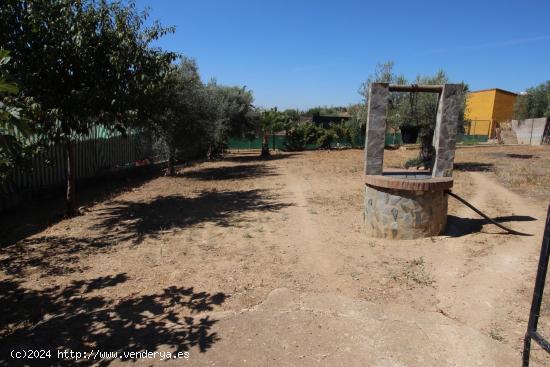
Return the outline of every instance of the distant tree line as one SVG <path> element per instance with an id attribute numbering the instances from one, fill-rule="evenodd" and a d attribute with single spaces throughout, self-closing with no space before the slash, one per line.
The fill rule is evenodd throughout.
<path id="1" fill-rule="evenodd" d="M 528 89 L 517 97 L 515 107 L 515 115 L 516 119 L 538 118 L 543 117 L 550 117 L 550 80 Z"/>
<path id="2" fill-rule="evenodd" d="M 148 13 L 137 9 L 134 1 L 56 0 L 3 0 L 0 11 L 0 175 L 6 178 L 14 167 L 23 167 L 30 156 L 49 144 L 62 144 L 66 150 L 67 211 L 71 216 L 77 212 L 75 142 L 77 137 L 87 135 L 96 126 L 125 134 L 131 129 L 149 129 L 166 148 L 168 159 L 167 175 L 174 174 L 174 165 L 177 160 L 221 154 L 229 136 L 255 133 L 259 126 L 259 112 L 254 108 L 252 92 L 243 87 L 222 86 L 213 81 L 204 84 L 199 77 L 197 65 L 192 59 L 153 46 L 152 42 L 175 30 L 154 22 L 147 27 Z"/>
<path id="3" fill-rule="evenodd" d="M 293 110 L 287 110 L 296 121 L 304 117 L 310 117 L 316 114 L 336 116 L 345 111 L 350 117 L 345 121 L 338 121 L 337 116 L 329 127 L 324 129 L 307 122 L 289 124 L 285 129 L 288 148 L 296 150 L 303 149 L 308 145 L 315 144 L 320 147 L 329 147 L 332 143 L 344 140 L 351 143 L 364 141 L 367 118 L 368 92 L 370 84 L 374 82 L 381 82 L 393 84 L 425 84 L 436 85 L 449 83 L 449 78 L 443 70 L 427 76 L 419 75 L 411 80 L 406 78 L 403 74 L 399 74 L 394 71 L 394 64 L 391 60 L 377 65 L 373 73 L 360 85 L 359 92 L 363 99 L 362 103 L 352 105 L 345 107 L 316 107 L 305 111 Z M 391 92 L 387 117 L 387 130 L 394 133 L 412 131 L 419 137 L 421 147 L 419 155 L 416 159 L 409 161 L 408 165 L 421 165 L 429 168 L 433 162 L 434 150 L 432 143 L 436 120 L 438 101 L 438 95 L 434 93 L 401 93 Z M 463 82 L 463 86 L 460 106 L 459 127 L 459 132 L 464 132 L 466 97 L 469 87 Z"/>

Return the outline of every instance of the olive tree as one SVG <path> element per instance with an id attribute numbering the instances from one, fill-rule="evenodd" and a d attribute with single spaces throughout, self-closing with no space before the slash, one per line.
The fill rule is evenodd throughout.
<path id="1" fill-rule="evenodd" d="M 546 81 L 545 83 L 542 83 L 537 86 L 529 88 L 522 94 L 517 97 L 515 107 L 515 116 L 517 119 L 521 119 L 545 117 L 550 117 L 550 81 Z"/>
<path id="2" fill-rule="evenodd" d="M 234 87 L 219 85 L 215 81 L 211 81 L 205 85 L 201 80 L 195 61 L 185 57 L 181 57 L 179 63 L 170 67 L 162 87 L 158 89 L 153 98 L 157 113 L 151 117 L 151 124 L 156 133 L 166 145 L 168 153 L 168 166 L 166 175 L 175 175 L 174 163 L 179 161 L 201 157 L 211 158 L 222 154 L 230 136 L 236 136 L 249 135 L 254 128 L 253 121 L 253 94 L 244 87 Z"/>
<path id="3" fill-rule="evenodd" d="M 391 129 L 403 129 L 411 127 L 418 131 L 420 139 L 420 150 L 419 157 L 409 162 L 410 165 L 423 165 L 431 169 L 434 156 L 434 149 L 432 143 L 435 126 L 439 99 L 436 93 L 403 93 L 391 92 L 387 117 L 387 126 Z M 368 99 L 368 90 L 371 82 L 383 82 L 393 84 L 407 84 L 407 80 L 403 74 L 396 74 L 393 70 L 394 63 L 390 61 L 378 65 L 372 75 L 362 84 L 360 91 L 367 105 Z M 449 82 L 449 78 L 442 69 L 431 76 L 418 76 L 414 79 L 413 84 L 444 84 Z M 463 87 L 460 101 L 459 130 L 463 128 L 465 104 L 468 88 L 466 84 L 462 83 Z M 363 121 L 363 127 L 367 122 Z"/>
<path id="4" fill-rule="evenodd" d="M 158 114 L 152 118 L 152 124 L 154 129 L 167 146 L 168 155 L 166 175 L 175 175 L 174 163 L 178 160 L 186 158 L 195 158 L 208 147 L 209 119 L 207 95 L 204 86 L 201 82 L 196 63 L 188 58 L 182 57 L 178 65 L 171 66 L 162 88 L 157 96 L 157 106 L 161 107 Z"/>
<path id="5" fill-rule="evenodd" d="M 211 117 L 211 122 L 210 147 L 208 153 L 208 157 L 220 156 L 227 146 L 227 142 L 230 137 L 249 137 L 254 136 L 258 118 L 258 114 L 253 104 L 254 99 L 251 91 L 244 87 L 218 85 L 214 79 L 207 84 L 208 98 L 205 102 L 210 105 L 209 109 Z"/>

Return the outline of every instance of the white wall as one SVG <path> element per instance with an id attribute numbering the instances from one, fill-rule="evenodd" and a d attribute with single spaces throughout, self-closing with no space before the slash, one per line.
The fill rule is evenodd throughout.
<path id="1" fill-rule="evenodd" d="M 536 145 L 540 145 L 542 144 L 547 123 L 547 118 L 537 118 L 533 119 L 517 120 L 512 120 L 512 128 L 515 132 L 518 140 L 518 144 Z"/>

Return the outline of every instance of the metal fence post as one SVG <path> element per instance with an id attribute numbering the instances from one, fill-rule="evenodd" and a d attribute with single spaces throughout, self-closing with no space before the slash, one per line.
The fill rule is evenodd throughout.
<path id="1" fill-rule="evenodd" d="M 541 248 L 538 267 L 529 319 L 524 341 L 523 360 L 523 367 L 528 367 L 529 365 L 531 343 L 531 339 L 535 340 L 546 352 L 550 353 L 550 343 L 541 336 L 537 331 L 538 322 L 539 318 L 547 271 L 550 254 L 550 207 L 549 205 Z"/>

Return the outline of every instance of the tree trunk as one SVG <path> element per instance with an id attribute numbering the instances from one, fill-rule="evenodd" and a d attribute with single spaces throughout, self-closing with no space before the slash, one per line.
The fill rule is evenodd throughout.
<path id="1" fill-rule="evenodd" d="M 270 155 L 269 147 L 268 136 L 267 132 L 264 132 L 262 141 L 261 156 L 265 157 Z"/>
<path id="2" fill-rule="evenodd" d="M 174 159 L 174 155 L 171 153 L 169 153 L 169 155 L 167 165 L 167 169 L 165 175 L 168 176 L 174 176 L 175 174 Z"/>
<path id="3" fill-rule="evenodd" d="M 435 157 L 434 158 L 435 150 L 432 144 L 434 132 L 431 128 L 422 128 L 420 135 L 420 149 L 419 158 L 420 164 L 424 166 L 427 169 L 431 169 L 433 165 Z"/>
<path id="4" fill-rule="evenodd" d="M 66 166 L 66 170 L 67 185 L 66 198 L 67 216 L 75 216 L 78 212 L 76 200 L 76 175 L 75 152 L 75 148 L 73 142 L 67 142 L 66 147 L 66 159 L 67 157 Z"/>

